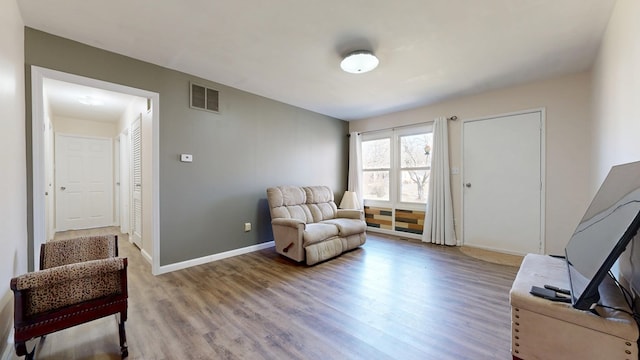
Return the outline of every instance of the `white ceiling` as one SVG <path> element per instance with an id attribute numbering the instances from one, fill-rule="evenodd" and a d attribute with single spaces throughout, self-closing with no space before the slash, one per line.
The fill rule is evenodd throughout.
<path id="1" fill-rule="evenodd" d="M 451 98 L 550 77 L 587 70 L 592 64 L 615 0 L 323 0 L 243 0 L 233 1 L 211 0 L 109 0 L 18 0 L 26 26 L 204 78 L 296 106 L 345 120 L 361 119 L 429 104 Z M 380 59 L 380 67 L 366 74 L 349 74 L 340 70 L 339 64 L 343 55 L 357 49 L 372 50 Z"/>
<path id="2" fill-rule="evenodd" d="M 43 81 L 43 92 L 45 100 L 48 104 L 50 112 L 54 116 L 85 120 L 89 120 L 105 122 L 117 122 L 122 116 L 129 105 L 136 97 L 129 95 L 70 83 L 52 79 L 45 78 Z"/>

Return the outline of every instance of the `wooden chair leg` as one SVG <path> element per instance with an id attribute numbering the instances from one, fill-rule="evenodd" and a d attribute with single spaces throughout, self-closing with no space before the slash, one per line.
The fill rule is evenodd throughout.
<path id="1" fill-rule="evenodd" d="M 123 359 L 128 357 L 128 348 L 127 344 L 126 339 L 125 320 L 122 319 L 125 317 L 120 314 L 118 321 L 119 336 L 121 353 L 121 358 Z"/>
<path id="2" fill-rule="evenodd" d="M 36 350 L 36 346 L 35 345 L 31 352 L 27 353 L 25 357 L 25 360 L 34 360 L 35 350 Z"/>
<path id="3" fill-rule="evenodd" d="M 33 360 L 36 348 L 35 344 L 31 352 L 27 351 L 26 343 L 24 342 L 20 342 L 15 344 L 16 353 L 19 357 L 20 356 L 24 355 L 26 360 Z"/>
<path id="4" fill-rule="evenodd" d="M 15 344 L 15 348 L 17 356 L 22 356 L 27 354 L 26 343 L 24 342 L 16 342 Z"/>

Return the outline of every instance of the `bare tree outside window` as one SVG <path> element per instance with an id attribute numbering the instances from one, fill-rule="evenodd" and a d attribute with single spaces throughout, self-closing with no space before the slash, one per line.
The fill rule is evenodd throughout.
<path id="1" fill-rule="evenodd" d="M 430 161 L 432 141 L 432 133 L 422 133 L 424 134 L 409 135 L 400 137 L 400 150 L 401 184 L 400 182 L 401 192 L 400 201 L 404 202 L 421 203 L 426 203 L 427 197 L 428 182 L 430 177 Z"/>

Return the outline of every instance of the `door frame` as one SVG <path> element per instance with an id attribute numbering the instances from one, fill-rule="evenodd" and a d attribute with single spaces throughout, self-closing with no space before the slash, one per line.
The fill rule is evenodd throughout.
<path id="1" fill-rule="evenodd" d="M 540 203 L 540 253 L 544 255 L 546 246 L 545 218 L 546 210 L 546 107 L 525 110 L 505 113 L 462 120 L 461 128 L 460 155 L 461 161 L 461 180 L 459 185 L 461 196 L 461 206 L 460 211 L 461 221 L 459 246 L 464 246 L 465 235 L 464 232 L 465 225 L 464 212 L 465 199 L 464 182 L 465 176 L 464 172 L 465 168 L 464 163 L 464 126 L 466 122 L 472 122 L 525 114 L 539 112 L 541 117 L 540 142 L 540 176 L 541 180 Z"/>
<path id="2" fill-rule="evenodd" d="M 122 203 L 121 205 L 120 192 L 121 183 L 120 176 L 121 178 L 120 169 L 120 153 L 121 149 L 120 142 L 120 136 L 118 135 L 112 139 L 112 149 L 113 163 L 112 167 L 113 171 L 113 207 L 112 212 L 113 226 L 120 227 L 120 214 Z"/>
<path id="3" fill-rule="evenodd" d="M 118 221 L 121 233 L 128 233 L 130 229 L 130 219 L 129 215 L 130 209 L 130 194 L 129 187 L 130 181 L 129 176 L 130 172 L 129 169 L 130 165 L 129 156 L 130 153 L 129 148 L 129 129 L 125 128 L 117 137 L 119 150 L 118 155 L 118 168 L 117 168 L 120 185 L 118 189 L 118 196 L 120 207 L 118 217 Z M 126 208 L 126 212 L 122 210 Z"/>
<path id="4" fill-rule="evenodd" d="M 33 267 L 36 271 L 39 267 L 40 245 L 46 241 L 45 208 L 45 163 L 44 140 L 44 109 L 43 79 L 47 78 L 108 90 L 151 99 L 154 109 L 152 114 L 151 158 L 150 162 L 152 169 L 151 190 L 151 199 L 150 204 L 143 204 L 151 210 L 146 212 L 152 225 L 151 238 L 153 246 L 152 263 L 152 273 L 157 276 L 162 270 L 160 266 L 160 250 L 159 241 L 160 237 L 159 214 L 159 93 L 149 91 L 118 84 L 31 65 L 31 108 L 32 114 L 31 125 L 32 133 L 31 137 L 32 165 L 32 201 L 33 223 L 31 244 L 33 253 Z"/>

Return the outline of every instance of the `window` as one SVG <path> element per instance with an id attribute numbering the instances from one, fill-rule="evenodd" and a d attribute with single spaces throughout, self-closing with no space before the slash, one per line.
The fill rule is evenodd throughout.
<path id="1" fill-rule="evenodd" d="M 422 209 L 427 201 L 427 196 L 430 173 L 430 158 L 432 142 L 432 136 L 431 127 L 422 126 L 369 134 L 363 134 L 362 144 L 363 184 L 363 197 L 366 202 L 385 202 L 393 204 L 404 204 L 406 208 L 416 208 L 418 204 Z"/>
<path id="2" fill-rule="evenodd" d="M 427 202 L 430 171 L 432 136 L 431 125 L 430 126 L 404 127 L 400 129 L 362 134 L 361 150 L 362 154 L 362 187 L 367 226 L 377 228 L 381 231 L 403 232 L 406 237 L 416 237 L 422 235 L 425 206 Z"/>
<path id="3" fill-rule="evenodd" d="M 362 141 L 363 181 L 363 190 L 365 199 L 380 200 L 390 200 L 389 193 L 391 162 L 391 143 L 390 138 L 384 138 L 367 141 Z"/>
<path id="4" fill-rule="evenodd" d="M 400 164 L 399 168 L 400 174 L 399 180 L 400 194 L 399 198 L 400 202 L 417 203 L 426 204 L 427 197 L 428 183 L 430 175 L 430 155 L 432 140 L 432 133 L 422 133 L 413 135 L 400 136 L 399 140 L 400 154 Z"/>

